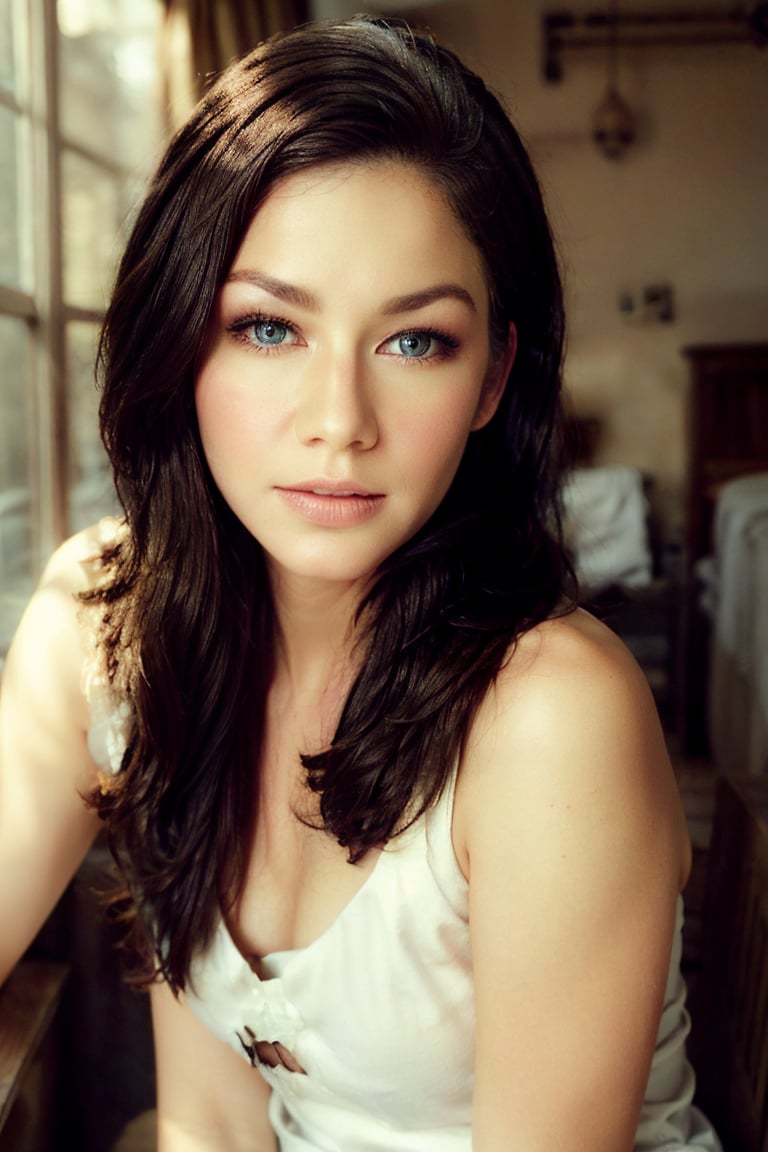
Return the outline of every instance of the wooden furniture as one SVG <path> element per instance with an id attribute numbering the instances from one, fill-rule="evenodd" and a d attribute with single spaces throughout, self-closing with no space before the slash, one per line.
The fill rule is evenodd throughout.
<path id="1" fill-rule="evenodd" d="M 0 1152 L 52 1152 L 70 1148 L 82 1152 L 108 1152 L 133 1119 L 153 1106 L 155 1100 L 154 1061 L 148 996 L 126 988 L 121 963 L 96 895 L 102 888 L 110 854 L 104 841 L 99 838 L 26 955 L 0 990 Z"/>
<path id="2" fill-rule="evenodd" d="M 690 364 L 691 379 L 688 408 L 688 456 L 685 554 L 686 558 L 686 586 L 683 615 L 684 658 L 681 665 L 681 733 L 683 749 L 692 756 L 707 752 L 706 710 L 709 639 L 708 622 L 698 605 L 699 586 L 695 571 L 696 562 L 711 551 L 712 516 L 717 495 L 724 482 L 751 472 L 768 469 L 768 343 L 690 346 L 682 350 Z"/>
<path id="3" fill-rule="evenodd" d="M 57 1014 L 67 971 L 64 965 L 39 961 L 25 960 L 20 962 L 0 989 L 0 1152 L 52 1152 L 58 1145 L 56 1127 L 56 1094 L 60 1041 Z"/>
<path id="4" fill-rule="evenodd" d="M 698 1079 L 698 1101 L 716 1127 L 727 1152 L 766 1152 L 768 1148 L 768 779 L 760 777 L 721 777 L 718 782 L 704 918 L 702 965 L 691 995 L 692 1030 L 689 1051 Z"/>

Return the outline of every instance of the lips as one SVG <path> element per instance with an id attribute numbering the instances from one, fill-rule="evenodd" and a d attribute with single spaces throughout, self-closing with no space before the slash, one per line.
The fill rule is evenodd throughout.
<path id="1" fill-rule="evenodd" d="M 325 496 L 375 498 L 382 494 L 373 492 L 365 487 L 349 481 L 336 481 L 325 479 L 316 479 L 277 488 L 281 491 L 302 492 Z"/>
<path id="2" fill-rule="evenodd" d="M 331 481 L 323 479 L 304 482 L 286 487 L 278 486 L 276 491 L 282 500 L 291 510 L 308 523 L 323 527 L 352 527 L 365 522 L 375 516 L 386 498 L 383 494 L 373 492 L 362 486 L 345 481 Z"/>
<path id="3" fill-rule="evenodd" d="M 360 496 L 368 495 L 353 489 L 347 490 L 344 489 L 336 491 L 322 488 L 314 488 L 309 491 L 313 494 L 323 496 L 332 496 L 340 498 Z"/>

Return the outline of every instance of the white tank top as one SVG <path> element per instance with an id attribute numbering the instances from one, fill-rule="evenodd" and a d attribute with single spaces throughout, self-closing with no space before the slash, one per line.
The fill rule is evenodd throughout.
<path id="1" fill-rule="evenodd" d="M 331 926 L 307 948 L 270 954 L 260 962 L 261 980 L 236 947 L 222 919 L 210 947 L 195 958 L 185 1000 L 199 1018 L 273 1086 L 269 1115 L 283 1152 L 471 1152 L 474 1028 L 474 1001 L 468 916 L 468 885 L 458 865 L 452 843 L 453 782 L 433 808 L 381 852 L 371 874 Z M 635 1152 L 694 1148 L 720 1152 L 719 1141 L 705 1119 L 691 1104 L 695 1082 L 684 1052 L 689 1019 L 685 1009 L 685 986 L 680 974 L 682 903 L 679 899 L 676 929 L 664 1006 L 652 1068 L 635 1144 Z M 105 773 L 118 772 L 129 718 L 125 707 L 98 676 L 88 676 L 86 686 L 92 709 L 91 750 Z M 274 1067 L 259 1061 L 257 1041 L 282 1046 L 286 1062 Z"/>

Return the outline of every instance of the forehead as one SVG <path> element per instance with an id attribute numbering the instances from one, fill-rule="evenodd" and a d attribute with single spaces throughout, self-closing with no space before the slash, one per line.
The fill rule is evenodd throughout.
<path id="1" fill-rule="evenodd" d="M 286 275 L 310 274 L 313 268 L 335 271 L 346 280 L 355 268 L 367 270 L 370 277 L 399 274 L 405 279 L 421 274 L 468 281 L 475 293 L 487 296 L 483 258 L 439 185 L 421 169 L 395 160 L 383 160 L 315 166 L 288 176 L 275 185 L 252 219 L 233 263 L 233 269 L 274 261 L 282 267 L 269 270 Z"/>

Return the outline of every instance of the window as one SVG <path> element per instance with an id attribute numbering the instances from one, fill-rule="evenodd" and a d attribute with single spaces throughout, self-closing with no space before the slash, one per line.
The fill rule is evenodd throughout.
<path id="1" fill-rule="evenodd" d="M 97 338 L 116 263 L 147 174 L 157 156 L 163 134 L 158 61 L 163 5 L 159 0 L 5 0 L 0 5 L 0 661 L 46 557 L 63 537 L 115 508 L 107 460 L 99 441 L 93 364 Z"/>

